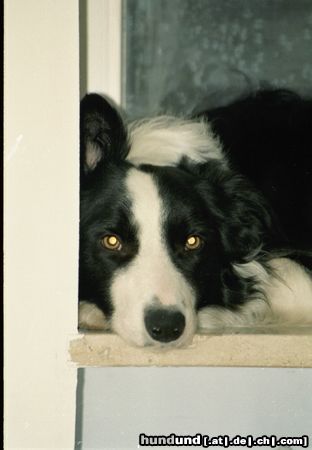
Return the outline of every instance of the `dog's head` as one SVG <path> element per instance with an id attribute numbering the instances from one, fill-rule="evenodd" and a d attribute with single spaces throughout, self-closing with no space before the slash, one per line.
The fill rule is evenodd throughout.
<path id="1" fill-rule="evenodd" d="M 234 301 L 238 282 L 234 275 L 233 263 L 246 262 L 262 244 L 262 237 L 269 220 L 261 199 L 246 183 L 227 168 L 217 140 L 210 134 L 208 125 L 201 122 L 175 121 L 169 118 L 136 124 L 127 130 L 119 114 L 107 101 L 92 93 L 82 101 L 81 112 L 81 208 L 80 231 L 80 297 L 96 304 L 109 319 L 112 329 L 129 342 L 139 345 L 184 345 L 192 339 L 197 326 L 196 311 L 207 305 L 231 305 Z"/>

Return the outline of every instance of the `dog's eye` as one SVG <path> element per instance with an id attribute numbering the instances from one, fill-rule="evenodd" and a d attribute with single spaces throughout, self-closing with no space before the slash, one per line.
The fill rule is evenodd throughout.
<path id="1" fill-rule="evenodd" d="M 115 235 L 111 234 L 113 235 L 108 235 L 104 236 L 101 240 L 101 245 L 105 248 L 109 250 L 113 250 L 117 251 L 121 250 L 122 246 L 121 240 Z"/>
<path id="2" fill-rule="evenodd" d="M 191 235 L 186 239 L 185 246 L 185 250 L 195 250 L 199 249 L 202 245 L 203 241 L 202 238 L 196 235 Z"/>

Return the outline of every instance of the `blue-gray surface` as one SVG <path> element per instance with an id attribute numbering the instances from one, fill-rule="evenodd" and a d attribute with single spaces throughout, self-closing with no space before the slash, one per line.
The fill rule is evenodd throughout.
<path id="1" fill-rule="evenodd" d="M 85 370 L 84 377 L 80 371 L 80 385 L 84 384 L 82 428 L 78 440 L 77 449 L 90 450 L 94 448 L 101 449 L 138 449 L 139 434 L 154 435 L 194 435 L 198 433 L 211 436 L 228 435 L 232 438 L 237 435 L 259 437 L 263 436 L 292 437 L 306 435 L 310 437 L 310 449 L 312 434 L 312 369 L 212 368 L 96 368 Z M 236 450 L 241 450 L 248 447 L 238 446 Z M 269 450 L 269 446 L 256 447 Z M 293 449 L 300 448 L 292 445 Z"/>
<path id="2" fill-rule="evenodd" d="M 312 80 L 312 0 L 125 0 L 124 5 L 124 63 L 123 104 L 131 118 L 162 112 L 172 112 L 180 114 L 190 113 L 193 109 L 206 103 L 204 99 L 208 99 L 209 105 L 221 104 L 251 88 L 257 87 L 264 82 L 274 86 L 289 87 L 303 93 L 311 92 Z"/>

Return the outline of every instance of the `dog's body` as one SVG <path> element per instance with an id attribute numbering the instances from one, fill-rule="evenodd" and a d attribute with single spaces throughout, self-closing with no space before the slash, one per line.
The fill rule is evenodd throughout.
<path id="1" fill-rule="evenodd" d="M 181 346 L 189 343 L 198 328 L 206 330 L 223 327 L 296 324 L 312 325 L 312 191 L 312 152 L 310 134 L 312 122 L 312 104 L 286 92 L 261 92 L 227 107 L 206 112 L 191 120 L 163 117 L 132 124 L 126 129 L 117 111 L 98 95 L 85 96 L 81 109 L 81 221 L 80 246 L 80 327 L 100 329 L 110 328 L 135 345 Z"/>

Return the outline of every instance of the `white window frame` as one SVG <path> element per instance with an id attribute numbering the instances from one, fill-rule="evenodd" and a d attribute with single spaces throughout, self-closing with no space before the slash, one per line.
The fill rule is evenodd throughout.
<path id="1" fill-rule="evenodd" d="M 83 0 L 84 10 L 86 14 L 86 32 L 87 48 L 85 66 L 86 80 L 85 84 L 88 92 L 95 92 L 107 95 L 119 106 L 121 103 L 121 78 L 122 22 L 122 0 Z M 84 65 L 84 60 L 80 62 Z"/>
<path id="2" fill-rule="evenodd" d="M 77 331 L 77 301 L 79 190 L 79 9 L 78 0 L 6 0 L 4 8 L 5 30 L 4 136 L 5 190 L 4 198 L 5 226 L 5 291 L 4 322 L 5 341 L 4 354 L 5 410 L 5 437 L 4 444 L 6 449 L 36 448 L 74 449 L 76 387 L 77 371 L 68 354 L 69 340 Z"/>

